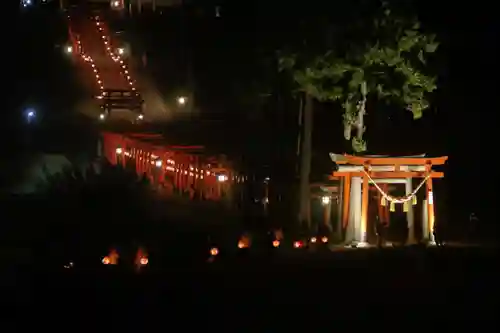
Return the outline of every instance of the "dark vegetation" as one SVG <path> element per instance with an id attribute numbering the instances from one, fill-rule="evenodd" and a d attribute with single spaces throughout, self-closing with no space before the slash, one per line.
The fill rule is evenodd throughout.
<path id="1" fill-rule="evenodd" d="M 296 143 L 298 130 L 297 122 L 300 99 L 286 75 L 278 72 L 277 50 L 301 50 L 306 56 L 325 49 L 329 28 L 349 24 L 351 18 L 368 18 L 376 6 L 363 6 L 363 11 L 356 10 L 358 3 L 337 1 L 290 4 L 278 1 L 272 3 L 255 1 L 250 6 L 240 6 L 231 2 L 222 3 L 221 17 L 215 17 L 214 3 L 207 1 L 195 2 L 193 6 L 186 6 L 181 14 L 178 9 L 164 10 L 160 16 L 148 13 L 120 23 L 129 31 L 133 47 L 148 54 L 151 72 L 161 89 L 174 96 L 187 85 L 187 67 L 190 61 L 196 106 L 204 119 L 196 122 L 195 130 L 186 125 L 177 127 L 176 131 L 192 139 L 199 134 L 201 140 L 212 141 L 211 146 L 231 154 L 231 158 L 244 155 L 244 163 L 251 169 L 272 176 L 273 185 L 295 184 L 297 173 Z M 437 184 L 440 206 L 438 213 L 441 218 L 465 228 L 470 213 L 482 210 L 478 200 L 462 194 L 463 181 L 478 174 L 478 164 L 470 161 L 470 153 L 480 146 L 478 131 L 481 117 L 471 116 L 470 110 L 477 109 L 483 94 L 468 85 L 468 76 L 479 82 L 479 72 L 473 75 L 467 70 L 463 76 L 463 64 L 472 59 L 489 61 L 495 53 L 487 39 L 496 31 L 490 16 L 485 14 L 482 8 L 471 8 L 457 4 L 452 8 L 435 8 L 430 1 L 419 1 L 413 8 L 410 2 L 396 2 L 390 4 L 409 17 L 417 13 L 424 31 L 438 34 L 439 50 L 429 63 L 429 72 L 437 76 L 438 89 L 431 97 L 432 108 L 420 119 L 414 122 L 410 112 L 401 112 L 404 108 L 381 105 L 368 113 L 366 121 L 370 151 L 379 154 L 415 154 L 425 152 L 432 156 L 450 155 L 450 161 L 445 168 L 446 178 Z M 343 128 L 339 102 L 315 103 L 312 163 L 315 176 L 327 174 L 332 166 L 326 154 L 330 152 L 350 152 L 350 144 L 342 139 Z M 471 192 L 480 193 L 480 187 L 474 182 L 467 182 Z M 462 36 L 474 42 L 475 47 L 468 47 Z M 139 43 L 133 40 L 134 30 L 141 38 Z M 172 87 L 173 81 L 182 82 L 177 89 Z M 483 50 L 477 54 L 473 49 Z"/>
<path id="2" fill-rule="evenodd" d="M 325 251 L 292 250 L 289 246 L 276 250 L 270 248 L 266 230 L 258 230 L 259 245 L 248 251 L 237 251 L 236 243 L 241 227 L 235 223 L 227 229 L 228 216 L 210 207 L 191 208 L 191 215 L 177 212 L 182 203 L 158 201 L 147 182 L 118 168 L 104 166 L 101 173 L 85 168 L 81 170 L 69 169 L 40 186 L 38 193 L 21 197 L 4 194 L 1 199 L 0 256 L 3 263 L 0 283 L 3 294 L 2 302 L 39 313 L 50 308 L 51 318 L 88 318 L 93 314 L 118 326 L 125 322 L 124 317 L 149 319 L 140 322 L 142 329 L 159 321 L 165 326 L 180 321 L 235 329 L 295 327 L 301 321 L 313 329 L 328 327 L 352 329 L 356 325 L 370 329 L 401 328 L 406 321 L 424 330 L 437 322 L 444 322 L 445 329 L 473 321 L 476 329 L 496 323 L 493 311 L 499 305 L 495 251 L 489 249 L 449 248 L 426 250 L 419 248 L 376 250 L 332 253 Z M 246 134 L 234 140 L 234 151 L 247 153 L 252 166 L 270 165 L 270 156 L 280 156 L 270 171 L 273 175 L 283 175 L 283 181 L 296 175 L 294 169 L 287 174 L 281 166 L 289 166 L 287 159 L 294 159 L 295 114 L 287 111 L 296 107 L 296 100 L 275 96 L 277 100 L 287 100 L 278 108 L 274 98 L 255 99 L 262 87 L 259 83 L 250 95 L 234 93 L 228 86 L 247 91 L 250 77 L 258 72 L 252 61 L 258 59 L 245 48 L 250 36 L 241 34 L 237 39 L 240 45 L 220 54 L 207 54 L 207 50 L 217 50 L 212 43 L 226 43 L 245 30 L 252 30 L 246 20 L 235 20 L 230 29 L 212 24 L 213 32 L 204 34 L 193 55 L 207 55 L 196 61 L 200 77 L 196 77 L 197 104 L 219 118 L 231 119 L 227 127 L 220 121 L 220 141 L 234 133 Z M 25 164 L 18 151 L 53 149 L 57 151 L 90 150 L 94 145 L 92 128 L 68 112 L 81 91 L 74 83 L 69 65 L 53 45 L 64 41 L 53 20 L 33 13 L 23 16 L 16 26 L 26 43 L 20 43 L 16 92 L 11 100 L 12 110 L 8 117 L 10 145 L 2 159 L 2 168 L 9 159 L 8 176 L 11 181 Z M 342 146 L 324 139 L 325 133 L 342 132 L 339 120 L 324 106 L 319 106 L 318 121 L 333 125 L 317 129 L 316 145 L 325 150 L 343 150 Z M 160 79 L 170 77 L 182 78 L 168 71 L 170 49 L 155 47 L 161 54 L 149 56 Z M 452 191 L 447 202 L 453 202 L 451 216 L 465 216 L 471 201 L 461 186 L 459 191 Z M 41 113 L 51 120 L 27 127 L 19 111 L 28 104 L 40 105 Z M 150 253 L 150 264 L 139 274 L 132 268 L 133 256 L 140 245 Z M 123 261 L 118 267 L 106 267 L 99 262 L 111 247 L 119 248 Z M 276 10 L 298 13 L 305 8 L 290 5 L 274 9 L 265 6 L 270 18 L 277 17 Z M 221 249 L 220 259 L 207 264 L 208 249 L 214 244 Z M 404 118 L 387 128 L 382 125 L 378 130 L 387 132 L 395 127 L 403 134 L 406 122 Z M 424 146 L 437 154 L 444 147 L 435 147 L 436 138 L 426 137 Z M 438 123 L 444 125 L 452 117 L 443 110 L 438 117 Z M 427 132 L 431 126 L 424 121 L 414 132 Z M 453 181 L 470 175 L 451 170 Z M 199 28 L 204 27 L 203 15 L 199 15 Z M 141 25 L 147 32 L 152 28 L 143 21 Z M 375 147 L 382 147 L 374 138 L 369 138 Z M 63 268 L 71 261 L 75 262 L 72 269 Z M 235 78 L 229 76 L 236 71 L 242 75 Z M 148 24 L 160 24 L 147 17 Z M 289 153 L 279 147 L 293 147 Z M 454 163 L 458 170 L 466 163 Z M 148 41 L 153 45 L 161 44 L 157 40 Z M 387 151 L 399 151 L 399 147 L 392 147 Z M 171 80 L 162 86 L 170 88 Z"/>

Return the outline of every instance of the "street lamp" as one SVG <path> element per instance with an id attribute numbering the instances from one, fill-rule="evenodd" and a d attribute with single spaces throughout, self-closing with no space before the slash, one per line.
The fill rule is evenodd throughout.
<path id="1" fill-rule="evenodd" d="M 73 51 L 73 47 L 71 46 L 67 46 L 66 49 L 66 53 L 71 54 Z"/>
<path id="2" fill-rule="evenodd" d="M 180 105 L 185 105 L 187 101 L 186 97 L 181 96 L 177 98 L 177 103 Z"/>
<path id="3" fill-rule="evenodd" d="M 33 122 L 36 117 L 36 113 L 35 109 L 31 108 L 29 108 L 25 110 L 25 113 L 26 121 L 29 123 Z"/>

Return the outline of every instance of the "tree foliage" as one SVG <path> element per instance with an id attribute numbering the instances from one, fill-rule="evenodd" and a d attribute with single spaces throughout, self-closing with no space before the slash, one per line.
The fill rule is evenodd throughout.
<path id="1" fill-rule="evenodd" d="M 351 140 L 354 152 L 366 151 L 366 144 L 362 137 L 365 131 L 363 118 L 366 113 L 366 102 L 368 98 L 375 98 L 396 104 L 412 112 L 415 119 L 420 118 L 423 111 L 430 106 L 426 95 L 436 89 L 435 78 L 424 73 L 428 54 L 435 52 L 438 46 L 435 35 L 427 34 L 423 31 L 417 18 L 408 18 L 391 12 L 387 4 L 384 4 L 377 14 L 364 19 L 362 24 L 353 24 L 351 29 L 335 29 L 335 47 L 319 54 L 309 54 L 302 52 L 283 53 L 279 55 L 280 69 L 290 72 L 299 91 L 306 93 L 321 101 L 338 101 L 342 103 L 344 124 L 344 136 L 346 140 Z M 351 134 L 353 129 L 357 130 L 356 137 Z"/>

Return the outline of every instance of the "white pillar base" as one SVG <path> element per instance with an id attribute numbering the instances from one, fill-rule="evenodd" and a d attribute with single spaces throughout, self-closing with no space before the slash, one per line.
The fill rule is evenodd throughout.
<path id="1" fill-rule="evenodd" d="M 370 247 L 370 244 L 368 242 L 364 242 L 364 241 L 362 242 L 357 242 L 356 245 L 357 248 L 366 248 Z"/>
<path id="2" fill-rule="evenodd" d="M 422 242 L 425 244 L 431 240 L 430 237 L 428 227 L 428 219 L 427 204 L 427 200 L 423 200 L 422 205 Z"/>
<path id="3" fill-rule="evenodd" d="M 348 226 L 345 239 L 347 244 L 356 243 L 356 244 L 362 240 L 361 229 L 361 181 L 361 177 L 353 177 L 351 181 L 351 191 L 350 196 L 349 219 Z"/>

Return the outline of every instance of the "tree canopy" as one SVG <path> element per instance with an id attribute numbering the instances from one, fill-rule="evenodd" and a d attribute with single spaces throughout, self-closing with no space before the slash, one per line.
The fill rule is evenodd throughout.
<path id="1" fill-rule="evenodd" d="M 330 39 L 334 39 L 334 43 L 323 52 L 303 52 L 302 49 L 279 53 L 280 70 L 285 70 L 291 73 L 298 90 L 311 95 L 319 101 L 338 101 L 342 103 L 345 140 L 351 140 L 354 152 L 361 152 L 367 149 L 363 136 L 365 130 L 363 118 L 366 113 L 366 104 L 368 97 L 396 104 L 413 113 L 414 118 L 422 117 L 422 111 L 430 107 L 426 95 L 436 89 L 435 78 L 426 74 L 425 69 L 428 54 L 435 52 L 438 46 L 435 35 L 424 32 L 417 18 L 405 16 L 392 11 L 385 2 L 374 14 L 362 17 L 350 22 L 348 26 L 331 29 Z M 352 129 L 357 130 L 357 136 L 352 135 Z"/>

